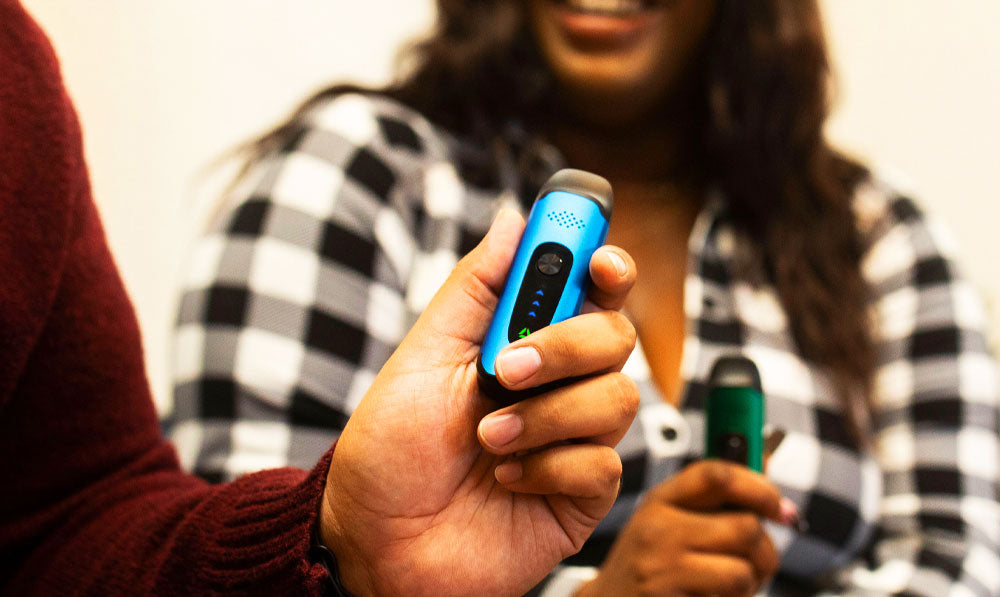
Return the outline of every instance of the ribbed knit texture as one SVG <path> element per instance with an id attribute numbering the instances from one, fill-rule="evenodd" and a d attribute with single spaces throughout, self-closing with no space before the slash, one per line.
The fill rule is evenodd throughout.
<path id="1" fill-rule="evenodd" d="M 61 82 L 56 57 L 43 34 L 15 0 L 0 0 L 0 594 L 53 594 L 319 594 L 323 569 L 305 558 L 329 463 L 329 453 L 312 472 L 284 468 L 250 475 L 228 485 L 212 486 L 180 471 L 173 448 L 161 438 L 145 375 L 137 321 L 112 260 L 90 192 L 77 120 Z"/>

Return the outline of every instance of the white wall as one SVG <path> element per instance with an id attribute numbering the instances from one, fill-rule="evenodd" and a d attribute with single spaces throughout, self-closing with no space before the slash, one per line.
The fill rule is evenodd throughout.
<path id="1" fill-rule="evenodd" d="M 51 36 L 63 62 L 64 76 L 82 119 L 94 187 L 113 249 L 139 314 L 153 389 L 162 406 L 168 397 L 168 349 L 178 280 L 187 247 L 232 169 L 223 168 L 205 179 L 199 175 L 217 156 L 283 117 L 305 95 L 329 81 L 347 78 L 372 83 L 384 81 L 391 72 L 396 44 L 429 26 L 433 12 L 430 0 L 288 0 L 280 3 L 268 0 L 104 0 L 98 1 L 22 0 Z M 891 165 L 908 174 L 923 202 L 960 236 L 966 267 L 992 303 L 1000 303 L 1000 260 L 995 259 L 995 223 L 999 221 L 1000 107 L 1000 4 L 992 0 L 966 0 L 946 4 L 936 0 L 823 0 L 840 77 L 840 107 L 828 131 L 841 145 L 876 163 Z M 995 328 L 1000 330 L 1000 313 L 994 311 Z"/>
<path id="2" fill-rule="evenodd" d="M 140 318 L 150 379 L 160 407 L 169 399 L 169 344 L 179 281 L 187 249 L 234 171 L 232 167 L 210 170 L 211 164 L 229 150 L 284 118 L 306 95 L 333 80 L 349 79 L 370 83 L 382 82 L 391 75 L 397 43 L 430 25 L 433 15 L 430 2 L 410 0 L 289 0 L 280 2 L 269 0 L 24 0 L 24 4 L 47 31 L 61 59 L 64 75 L 82 121 L 94 191 L 113 250 Z"/>
<path id="3" fill-rule="evenodd" d="M 1000 340 L 1000 228 L 1000 35 L 1000 3 L 995 0 L 962 0 L 955 2 L 924 0 L 823 0 L 829 37 L 839 75 L 839 107 L 827 130 L 830 138 L 876 165 L 890 166 L 905 176 L 928 211 L 942 218 L 958 239 L 964 270 L 980 288 L 991 310 L 993 337 Z"/>

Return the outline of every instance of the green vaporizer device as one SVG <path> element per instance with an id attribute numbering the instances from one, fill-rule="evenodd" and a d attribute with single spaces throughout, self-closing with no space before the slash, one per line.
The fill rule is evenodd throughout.
<path id="1" fill-rule="evenodd" d="M 757 472 L 763 472 L 763 432 L 765 412 L 764 398 L 758 369 L 750 359 L 740 356 L 726 356 L 717 360 L 710 373 L 706 403 L 706 434 L 705 452 L 706 458 L 726 460 L 742 464 Z"/>

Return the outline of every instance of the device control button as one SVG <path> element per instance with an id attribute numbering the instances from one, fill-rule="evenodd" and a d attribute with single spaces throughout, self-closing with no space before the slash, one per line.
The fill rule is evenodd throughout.
<path id="1" fill-rule="evenodd" d="M 540 272 L 546 275 L 555 275 L 561 271 L 563 263 L 563 258 L 554 253 L 549 252 L 540 256 L 537 262 L 537 267 Z"/>
<path id="2" fill-rule="evenodd" d="M 719 457 L 721 459 L 739 463 L 746 464 L 749 456 L 749 447 L 746 437 L 739 433 L 724 433 L 717 437 Z"/>

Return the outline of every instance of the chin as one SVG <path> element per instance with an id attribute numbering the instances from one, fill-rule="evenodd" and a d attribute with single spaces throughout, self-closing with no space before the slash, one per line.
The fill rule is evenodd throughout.
<path id="1" fill-rule="evenodd" d="M 553 73 L 559 82 L 563 101 L 574 115 L 592 123 L 607 126 L 619 126 L 633 123 L 645 115 L 670 92 L 673 76 L 642 67 L 642 61 L 605 58 L 598 59 L 583 56 L 561 61 Z"/>
<path id="2" fill-rule="evenodd" d="M 714 14 L 714 0 L 529 0 L 530 19 L 538 44 L 551 71 L 560 84 L 565 102 L 576 112 L 578 107 L 591 122 L 603 112 L 601 119 L 618 124 L 648 113 L 653 106 L 669 101 L 686 69 L 694 57 Z"/>

